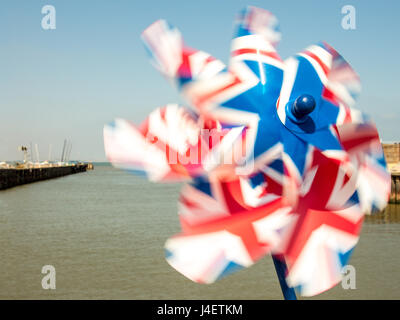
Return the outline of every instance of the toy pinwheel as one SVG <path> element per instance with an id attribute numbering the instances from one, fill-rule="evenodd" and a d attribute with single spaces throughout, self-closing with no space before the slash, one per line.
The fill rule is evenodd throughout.
<path id="1" fill-rule="evenodd" d="M 191 108 L 170 104 L 156 110 L 139 126 L 120 118 L 104 128 L 105 151 L 109 160 L 117 167 L 145 174 L 152 181 L 186 181 L 179 199 L 179 216 L 183 232 L 168 239 L 165 245 L 167 263 L 188 278 L 199 283 L 211 283 L 239 269 L 250 266 L 268 253 L 273 255 L 283 285 L 305 296 L 316 295 L 336 285 L 342 278 L 342 269 L 347 263 L 358 240 L 364 215 L 385 208 L 390 192 L 390 176 L 387 170 L 377 130 L 373 122 L 360 112 L 352 108 L 360 88 L 359 78 L 346 61 L 327 43 L 319 43 L 283 61 L 275 50 L 280 37 L 276 18 L 265 10 L 249 6 L 239 14 L 228 67 L 206 53 L 186 46 L 179 31 L 163 20 L 156 21 L 143 32 L 142 37 L 156 68 L 177 87 Z"/>

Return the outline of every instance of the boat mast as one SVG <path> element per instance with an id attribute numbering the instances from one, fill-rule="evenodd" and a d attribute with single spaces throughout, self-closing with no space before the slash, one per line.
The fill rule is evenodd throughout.
<path id="1" fill-rule="evenodd" d="M 62 152 L 61 158 L 61 162 L 65 161 L 64 160 L 64 156 L 66 144 L 66 138 L 64 141 Z"/>

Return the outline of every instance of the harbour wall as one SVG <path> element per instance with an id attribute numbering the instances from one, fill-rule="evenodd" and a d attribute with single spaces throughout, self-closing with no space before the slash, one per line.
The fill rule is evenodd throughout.
<path id="1" fill-rule="evenodd" d="M 391 191 L 389 201 L 389 203 L 400 204 L 400 174 L 396 174 L 392 173 L 391 176 Z"/>
<path id="2" fill-rule="evenodd" d="M 389 202 L 392 203 L 400 204 L 400 143 L 383 143 L 382 145 L 385 158 L 388 168 L 391 174 L 391 191 L 390 195 Z"/>
<path id="3" fill-rule="evenodd" d="M 385 155 L 385 159 L 388 164 L 395 164 L 400 163 L 400 143 L 387 144 L 383 143 L 382 145 L 384 154 Z"/>
<path id="4" fill-rule="evenodd" d="M 33 182 L 50 179 L 86 171 L 89 165 L 85 163 L 79 163 L 79 164 L 60 166 L 53 166 L 34 168 L 12 168 L 0 169 L 0 190 L 7 189 L 16 186 Z"/>

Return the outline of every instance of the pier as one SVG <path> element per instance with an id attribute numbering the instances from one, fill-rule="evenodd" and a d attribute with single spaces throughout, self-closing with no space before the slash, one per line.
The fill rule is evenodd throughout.
<path id="1" fill-rule="evenodd" d="M 392 173 L 391 176 L 391 191 L 390 196 L 389 203 L 393 203 L 400 204 L 400 173 Z"/>
<path id="2" fill-rule="evenodd" d="M 390 195 L 389 202 L 390 203 L 400 204 L 400 143 L 382 143 L 384 153 L 388 168 L 391 174 L 391 191 Z"/>
<path id="3" fill-rule="evenodd" d="M 24 165 L 20 166 L 4 168 L 0 168 L 0 190 L 6 189 L 20 185 L 59 177 L 82 172 L 86 172 L 88 168 L 89 164 L 87 163 L 81 163 L 79 162 L 70 164 L 69 163 L 55 164 L 50 164 L 38 166 L 34 166 L 28 167 Z M 92 163 L 89 167 L 93 168 Z"/>

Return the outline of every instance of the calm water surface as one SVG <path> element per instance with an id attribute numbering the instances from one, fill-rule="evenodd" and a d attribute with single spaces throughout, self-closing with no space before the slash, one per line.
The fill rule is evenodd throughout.
<path id="1" fill-rule="evenodd" d="M 282 299 L 280 289 L 271 258 L 266 257 L 252 267 L 239 272 L 211 285 L 202 285 L 191 282 L 172 269 L 164 259 L 163 247 L 165 240 L 180 229 L 177 214 L 177 201 L 180 185 L 156 185 L 108 166 L 96 166 L 94 171 L 18 187 L 0 192 L 0 299 Z M 312 299 L 400 299 L 400 206 L 391 205 L 382 214 L 366 218 L 359 243 L 350 262 L 356 269 L 356 290 L 345 290 L 340 285 Z M 48 264 L 56 267 L 56 290 L 44 290 L 41 286 L 41 267 Z"/>

